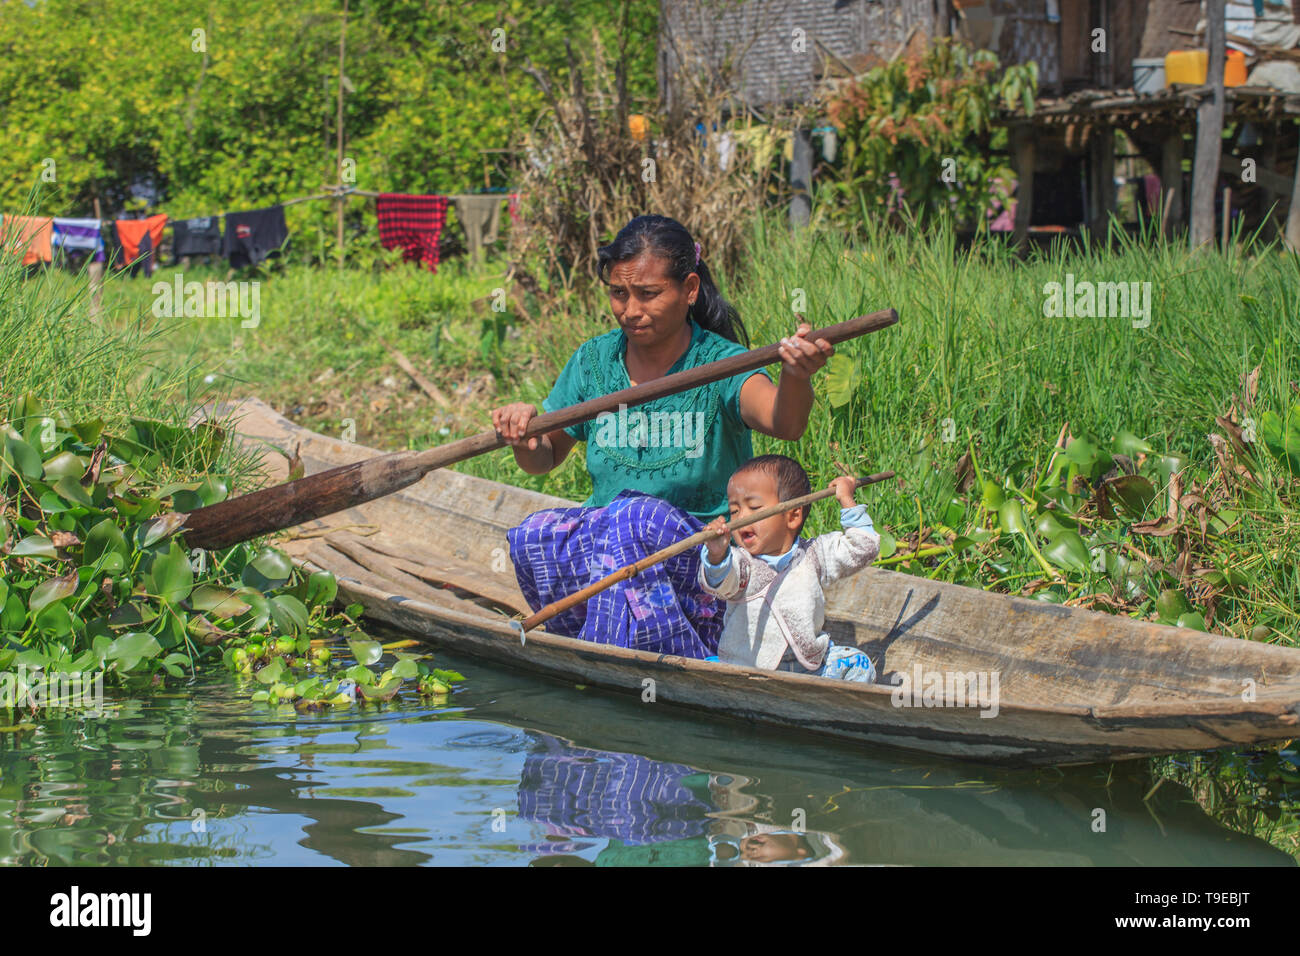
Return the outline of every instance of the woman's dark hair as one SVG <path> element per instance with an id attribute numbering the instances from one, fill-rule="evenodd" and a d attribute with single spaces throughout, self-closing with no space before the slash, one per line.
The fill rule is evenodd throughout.
<path id="1" fill-rule="evenodd" d="M 613 264 L 634 258 L 646 251 L 667 261 L 669 276 L 680 283 L 692 272 L 699 274 L 700 286 L 696 301 L 689 308 L 688 317 L 701 327 L 749 347 L 749 337 L 737 311 L 720 293 L 703 258 L 697 263 L 695 241 L 687 229 L 674 219 L 660 215 L 642 215 L 633 219 L 618 233 L 613 242 L 598 250 L 598 277 L 608 284 L 609 272 Z"/>
<path id="2" fill-rule="evenodd" d="M 769 475 L 776 485 L 778 501 L 786 501 L 809 494 L 812 490 L 810 480 L 804 468 L 795 460 L 787 456 L 775 454 L 768 454 L 754 457 L 740 465 L 733 474 L 756 471 Z M 806 504 L 802 509 L 805 522 L 812 507 Z"/>

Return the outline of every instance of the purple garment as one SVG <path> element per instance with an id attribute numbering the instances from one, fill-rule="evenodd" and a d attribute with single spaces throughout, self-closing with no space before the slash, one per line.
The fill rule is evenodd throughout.
<path id="1" fill-rule="evenodd" d="M 606 507 L 551 509 L 534 513 L 506 533 L 519 585 L 531 608 L 537 609 L 571 594 L 617 570 L 701 531 L 703 522 L 663 500 L 625 490 Z M 552 633 L 639 650 L 701 659 L 716 654 L 726 604 L 701 590 L 696 579 L 699 565 L 698 549 L 691 549 L 608 589 L 550 620 L 545 628 Z"/>
<path id="2" fill-rule="evenodd" d="M 528 846 L 523 849 L 541 853 L 571 852 L 591 846 L 581 838 L 614 838 L 633 846 L 707 835 L 710 819 L 707 814 L 716 810 L 683 784 L 682 779 L 700 773 L 691 767 L 655 761 L 638 755 L 578 748 L 550 735 L 537 734 L 537 748 L 526 758 L 518 792 L 519 817 L 545 824 L 551 836 L 578 838 L 577 842 L 548 840 L 546 844 Z"/>
<path id="3" fill-rule="evenodd" d="M 66 251 L 93 253 L 93 261 L 102 263 L 105 259 L 104 243 L 101 232 L 101 219 L 77 219 L 53 217 L 52 247 L 62 248 Z"/>

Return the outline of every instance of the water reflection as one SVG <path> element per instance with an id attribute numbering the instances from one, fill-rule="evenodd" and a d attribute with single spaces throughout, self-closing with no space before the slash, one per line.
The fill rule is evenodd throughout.
<path id="1" fill-rule="evenodd" d="M 0 863 L 34 865 L 246 864 L 313 865 L 657 865 L 661 866 L 1001 864 L 1022 865 L 1294 865 L 1294 858 L 1261 840 L 1224 829 L 1180 782 L 1167 781 L 1152 795 L 1153 775 L 1145 763 L 1057 772 L 1016 773 L 910 759 L 891 752 L 818 744 L 545 681 L 440 654 L 439 664 L 459 669 L 471 678 L 450 707 L 435 709 L 413 697 L 370 711 L 305 716 L 255 705 L 223 674 L 209 674 L 185 696 L 118 703 L 108 718 L 70 717 L 45 721 L 33 734 L 0 736 Z"/>
<path id="2" fill-rule="evenodd" d="M 566 864 L 688 866 L 789 863 L 799 864 L 841 862 L 847 856 L 831 834 L 800 832 L 749 822 L 736 815 L 757 806 L 758 798 L 744 791 L 751 778 L 702 771 L 686 765 L 650 759 L 639 755 L 582 748 L 550 734 L 529 732 L 530 748 L 524 763 L 518 793 L 518 817 L 541 825 L 546 841 L 521 844 L 519 850 L 532 856 L 531 866 Z M 594 860 L 583 859 L 583 852 L 595 849 Z"/>

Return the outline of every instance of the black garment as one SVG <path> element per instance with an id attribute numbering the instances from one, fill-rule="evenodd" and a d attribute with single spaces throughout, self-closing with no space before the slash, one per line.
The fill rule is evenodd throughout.
<path id="1" fill-rule="evenodd" d="M 147 230 L 142 236 L 137 249 L 137 259 L 131 266 L 129 274 L 133 279 L 143 270 L 145 277 L 151 277 L 154 267 L 155 252 L 153 248 L 152 237 Z"/>
<path id="2" fill-rule="evenodd" d="M 174 259 L 178 261 L 185 256 L 222 255 L 222 241 L 220 217 L 211 216 L 173 221 L 173 245 Z"/>
<path id="3" fill-rule="evenodd" d="M 288 239 L 288 234 L 283 207 L 279 204 L 267 208 L 225 215 L 225 230 L 221 252 L 228 257 L 232 268 L 254 265 L 271 256 L 277 255 Z"/>

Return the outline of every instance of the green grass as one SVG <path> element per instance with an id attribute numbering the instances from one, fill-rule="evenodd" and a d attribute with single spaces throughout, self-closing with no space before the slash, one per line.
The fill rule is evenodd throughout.
<path id="1" fill-rule="evenodd" d="M 847 401 L 832 405 L 833 374 L 817 376 L 818 402 L 803 440 L 793 445 L 757 436 L 756 451 L 782 451 L 800 458 L 819 487 L 837 473 L 836 461 L 859 473 L 893 469 L 899 481 L 863 492 L 878 525 L 891 530 L 900 552 L 882 557 L 883 565 L 969 585 L 1093 604 L 1095 595 L 1116 599 L 1123 613 L 1155 617 L 1159 591 L 1180 590 L 1193 613 L 1212 613 L 1211 629 L 1295 644 L 1300 593 L 1300 522 L 1293 479 L 1266 453 L 1254 463 L 1262 482 L 1246 499 L 1228 495 L 1207 436 L 1242 389 L 1242 376 L 1259 366 L 1256 420 L 1267 410 L 1284 417 L 1295 402 L 1300 371 L 1300 259 L 1268 247 L 1246 254 L 1197 254 L 1149 235 L 1142 244 L 1116 232 L 1109 246 L 1086 251 L 1063 244 L 1022 262 L 996 239 L 962 250 L 944 229 L 922 236 L 878 229 L 854 238 L 822 229 L 792 235 L 781 218 L 756 218 L 746 266 L 723 289 L 742 312 L 755 345 L 770 343 L 793 330 L 796 304 L 818 326 L 891 306 L 900 313 L 899 325 L 841 346 L 838 371 Z M 610 327 L 608 304 L 598 291 L 543 309 L 530 298 L 527 318 L 486 306 L 502 282 L 502 260 L 472 270 L 452 261 L 434 275 L 404 267 L 376 273 L 293 267 L 262 277 L 260 326 L 242 330 L 237 319 L 172 319 L 164 336 L 178 354 L 213 376 L 210 387 L 260 395 L 314 430 L 341 435 L 352 422 L 357 440 L 389 450 L 430 446 L 485 429 L 490 408 L 516 399 L 539 403 L 579 342 Z M 965 493 L 954 487 L 956 461 L 969 450 L 980 474 L 1023 502 L 1031 523 L 1044 511 L 1042 480 L 1053 445 L 1066 422 L 1073 436 L 1091 435 L 1104 446 L 1127 431 L 1146 444 L 1144 471 L 1153 478 L 1164 455 L 1176 455 L 1189 465 L 1184 492 L 1195 480 L 1238 520 L 1226 532 L 1220 523 L 1192 548 L 1196 569 L 1245 575 L 1246 587 L 1218 594 L 1160 568 L 1147 569 L 1144 598 L 1122 593 L 1108 574 L 1078 573 L 1060 581 L 1036 552 L 1048 553 L 1048 539 L 1004 534 L 960 556 L 950 548 L 954 534 L 1008 530 L 977 488 Z M 1045 285 L 1075 281 L 1151 283 L 1150 325 L 1136 328 L 1130 318 L 1050 318 L 1044 315 Z M 524 476 L 504 451 L 464 462 L 462 471 L 582 501 L 590 485 L 578 454 L 549 476 Z M 1173 564 L 1181 538 L 1133 537 L 1125 521 L 1091 523 L 1084 500 L 1070 503 L 1083 508 L 1087 548 L 1119 553 L 1133 543 L 1160 563 Z M 129 330 L 151 303 L 150 281 L 114 279 L 104 297 L 112 325 Z M 450 401 L 446 409 L 427 398 L 397 366 L 388 347 L 399 349 Z M 809 526 L 813 534 L 833 527 L 833 508 L 820 508 Z M 223 276 L 191 269 L 185 280 Z M 171 281 L 172 270 L 162 269 L 152 281 Z"/>

